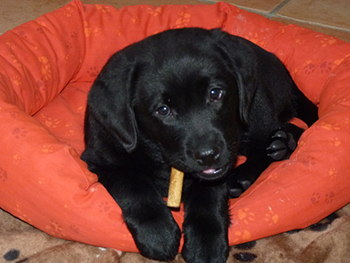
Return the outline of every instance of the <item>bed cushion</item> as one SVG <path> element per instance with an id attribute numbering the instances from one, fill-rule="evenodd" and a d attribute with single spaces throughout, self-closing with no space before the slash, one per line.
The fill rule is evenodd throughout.
<path id="1" fill-rule="evenodd" d="M 121 210 L 102 185 L 97 182 L 97 176 L 89 172 L 86 164 L 79 159 L 83 149 L 83 122 L 87 93 L 93 81 L 110 55 L 128 45 L 155 33 L 168 29 L 186 27 L 221 28 L 228 32 L 248 39 L 277 55 L 286 65 L 298 86 L 319 108 L 319 120 L 302 135 L 297 148 L 289 160 L 273 163 L 261 176 L 255 184 L 239 198 L 230 200 L 232 219 L 229 235 L 231 245 L 253 240 L 313 224 L 350 202 L 350 164 L 348 160 L 350 145 L 348 137 L 350 126 L 350 44 L 335 38 L 292 25 L 284 25 L 224 3 L 212 5 L 167 5 L 158 7 L 143 5 L 126 7 L 119 9 L 104 5 L 84 5 L 76 0 L 53 12 L 26 23 L 0 36 L 0 133 L 2 137 L 0 151 L 0 207 L 32 225 L 54 236 L 104 247 L 111 247 L 125 251 L 137 251 L 135 244 L 122 219 Z M 183 222 L 183 210 L 172 213 L 179 224 Z"/>

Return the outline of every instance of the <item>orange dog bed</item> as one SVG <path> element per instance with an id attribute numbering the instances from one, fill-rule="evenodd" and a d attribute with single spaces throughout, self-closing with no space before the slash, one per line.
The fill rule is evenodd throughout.
<path id="1" fill-rule="evenodd" d="M 157 7 L 142 5 L 118 9 L 102 5 L 82 5 L 80 1 L 75 0 L 60 9 L 18 27 L 0 36 L 0 132 L 1 136 L 0 159 L 0 206 L 7 211 L 53 236 L 126 251 L 138 251 L 122 219 L 121 210 L 102 185 L 97 182 L 97 176 L 89 172 L 86 165 L 79 157 L 83 150 L 83 122 L 87 93 L 93 81 L 111 54 L 132 43 L 157 32 L 172 28 L 187 27 L 222 28 L 230 33 L 245 37 L 277 55 L 286 65 L 300 89 L 319 106 L 319 120 L 304 133 L 290 159 L 272 164 L 251 188 L 239 198 L 231 201 L 232 224 L 229 230 L 230 245 L 257 239 L 292 229 L 305 227 L 320 220 L 350 202 L 350 163 L 348 159 L 350 151 L 350 45 L 335 38 L 292 25 L 286 26 L 258 15 L 247 12 L 225 3 L 211 5 L 185 6 L 173 5 Z M 180 226 L 183 219 L 183 211 L 173 213 Z"/>

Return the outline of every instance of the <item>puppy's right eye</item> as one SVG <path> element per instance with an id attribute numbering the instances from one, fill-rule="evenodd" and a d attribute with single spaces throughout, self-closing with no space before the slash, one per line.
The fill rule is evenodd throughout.
<path id="1" fill-rule="evenodd" d="M 210 90 L 209 94 L 211 101 L 216 102 L 222 100 L 223 96 L 224 96 L 224 92 L 223 89 L 218 88 L 214 88 Z"/>
<path id="2" fill-rule="evenodd" d="M 162 116 L 167 116 L 171 115 L 171 111 L 169 107 L 164 105 L 160 107 L 156 110 L 156 113 Z"/>

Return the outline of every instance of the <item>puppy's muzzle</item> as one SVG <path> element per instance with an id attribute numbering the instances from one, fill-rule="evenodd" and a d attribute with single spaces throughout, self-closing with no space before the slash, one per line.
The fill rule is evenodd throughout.
<path id="1" fill-rule="evenodd" d="M 194 168 L 201 177 L 213 179 L 214 177 L 219 176 L 225 171 L 228 164 L 227 151 L 225 147 L 225 142 L 221 135 L 217 133 L 213 132 L 209 132 L 204 135 L 200 136 L 197 140 L 192 140 L 190 144 L 192 150 L 187 153 L 189 153 L 188 157 L 194 162 Z M 196 141 L 196 143 L 193 142 Z"/>
<path id="2" fill-rule="evenodd" d="M 221 151 L 220 147 L 216 146 L 210 148 L 206 148 L 196 149 L 198 150 L 194 152 L 194 157 L 196 161 L 197 161 L 199 165 L 208 167 L 215 166 L 219 160 L 220 158 Z"/>

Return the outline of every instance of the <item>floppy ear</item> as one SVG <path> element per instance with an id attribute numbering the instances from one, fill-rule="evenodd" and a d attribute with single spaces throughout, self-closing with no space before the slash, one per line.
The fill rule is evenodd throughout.
<path id="1" fill-rule="evenodd" d="M 247 124 L 251 107 L 257 88 L 257 73 L 258 61 L 255 53 L 249 41 L 239 37 L 231 35 L 218 29 L 211 30 L 212 31 L 216 40 L 224 61 L 229 69 L 234 75 L 237 82 L 239 101 L 239 113 L 241 121 L 245 124 Z"/>
<path id="2" fill-rule="evenodd" d="M 247 70 L 242 69 L 242 66 L 238 66 L 236 70 L 236 76 L 238 88 L 239 100 L 239 115 L 241 120 L 244 124 L 248 124 L 249 115 L 252 104 L 252 102 L 256 93 L 257 85 L 257 80 L 254 73 L 252 72 L 247 72 Z"/>
<path id="3" fill-rule="evenodd" d="M 88 105 L 90 113 L 100 124 L 120 142 L 127 152 L 131 152 L 135 149 L 137 142 L 137 127 L 134 112 L 131 106 L 131 88 L 133 72 L 135 67 L 133 62 L 129 61 L 126 56 L 121 53 L 116 53 L 111 57 L 98 76 L 93 85 L 89 93 L 88 100 Z"/>

